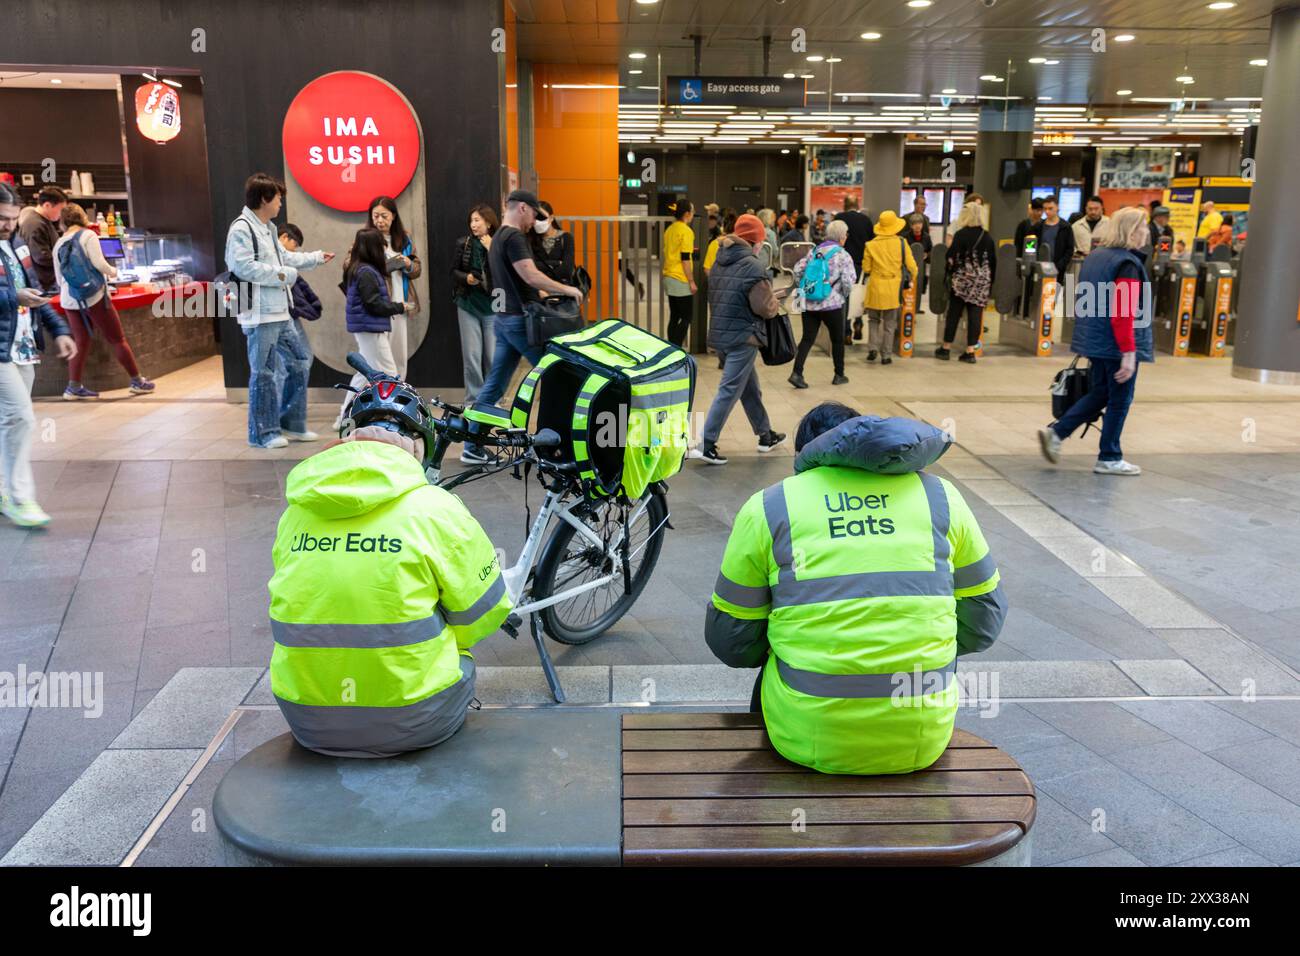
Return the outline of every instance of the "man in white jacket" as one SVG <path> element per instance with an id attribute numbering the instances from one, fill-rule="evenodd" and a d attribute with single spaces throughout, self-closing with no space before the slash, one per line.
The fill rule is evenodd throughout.
<path id="1" fill-rule="evenodd" d="M 271 222 L 281 209 L 285 185 L 265 173 L 255 173 L 245 184 L 245 207 L 229 228 L 224 259 L 233 277 L 249 287 L 247 294 L 239 294 L 240 310 L 237 319 L 246 338 L 250 370 L 249 393 L 249 444 L 259 448 L 279 448 L 287 446 L 288 440 L 313 441 L 320 437 L 307 429 L 305 391 L 282 398 L 280 388 L 286 363 L 298 360 L 299 340 L 290 320 L 291 290 L 301 270 L 311 269 L 335 258 L 333 252 L 291 252 L 280 245 L 275 228 Z"/>
<path id="2" fill-rule="evenodd" d="M 1092 251 L 1094 239 L 1100 239 L 1101 234 L 1097 231 L 1102 224 L 1109 222 L 1109 217 L 1105 215 L 1103 203 L 1100 197 L 1090 196 L 1085 205 L 1085 215 L 1076 220 L 1072 225 L 1075 247 L 1075 257 L 1085 258 Z"/>

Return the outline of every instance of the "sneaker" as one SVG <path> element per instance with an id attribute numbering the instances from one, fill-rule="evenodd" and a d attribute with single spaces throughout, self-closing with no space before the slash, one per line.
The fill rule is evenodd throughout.
<path id="1" fill-rule="evenodd" d="M 482 448 L 471 445 L 465 445 L 460 456 L 460 461 L 465 464 L 469 464 L 474 465 L 483 464 L 489 461 L 489 456 Z"/>
<path id="2" fill-rule="evenodd" d="M 287 447 L 289 443 L 288 439 L 281 435 L 277 435 L 258 446 L 253 446 L 267 449 L 277 449 Z"/>
<path id="3" fill-rule="evenodd" d="M 320 440 L 320 436 L 315 432 L 308 430 L 301 432 L 295 432 L 282 429 L 281 435 L 290 440 L 301 442 L 312 442 Z"/>
<path id="4" fill-rule="evenodd" d="M 1052 428 L 1044 428 L 1039 430 L 1038 435 L 1043 456 L 1051 463 L 1056 464 L 1060 461 L 1061 440 Z"/>
<path id="5" fill-rule="evenodd" d="M 1093 471 L 1098 474 L 1133 476 L 1141 474 L 1141 467 L 1121 459 L 1104 461 L 1098 460 L 1095 465 Z"/>
<path id="6" fill-rule="evenodd" d="M 798 389 L 805 389 L 809 387 L 802 374 L 798 372 L 794 372 L 789 376 L 788 381 L 791 385 Z"/>
<path id="7" fill-rule="evenodd" d="M 861 318 L 854 319 L 853 328 L 853 339 L 856 341 L 861 341 L 863 337 L 863 323 Z"/>
<path id="8" fill-rule="evenodd" d="M 885 355 L 880 358 L 880 363 L 882 366 L 892 364 L 892 359 L 889 355 Z"/>
<path id="9" fill-rule="evenodd" d="M 951 356 L 950 349 L 940 346 L 934 350 L 934 356 L 938 359 L 946 361 L 950 360 Z"/>
<path id="10" fill-rule="evenodd" d="M 836 374 L 832 381 L 832 385 L 841 385 L 846 384 L 850 381 L 844 374 Z"/>
<path id="11" fill-rule="evenodd" d="M 98 399 L 99 393 L 89 389 L 78 383 L 72 384 L 71 382 L 65 389 L 62 396 L 63 400 L 70 401 L 76 401 L 90 399 Z"/>
<path id="12" fill-rule="evenodd" d="M 699 458 L 707 464 L 716 465 L 725 465 L 728 459 L 719 452 L 715 444 L 711 443 L 705 443 L 702 447 Z"/>
<path id="13" fill-rule="evenodd" d="M 765 453 L 781 445 L 786 439 L 787 435 L 775 431 L 769 430 L 767 434 L 759 437 L 758 444 L 758 449 L 760 453 Z"/>
<path id="14" fill-rule="evenodd" d="M 133 394 L 149 394 L 156 390 L 156 384 L 142 377 L 132 378 L 129 387 L 129 391 Z"/>
<path id="15" fill-rule="evenodd" d="M 978 361 L 976 355 L 972 352 L 963 352 L 959 357 L 958 361 L 970 364 L 974 364 Z"/>
<path id="16" fill-rule="evenodd" d="M 30 528 L 43 527 L 49 524 L 51 518 L 34 501 L 18 502 L 12 499 L 5 498 L 0 507 L 0 513 L 11 520 L 16 526 Z"/>
<path id="17" fill-rule="evenodd" d="M 867 362 L 872 362 L 876 361 L 878 353 L 876 349 L 871 349 L 868 353 L 866 359 Z"/>

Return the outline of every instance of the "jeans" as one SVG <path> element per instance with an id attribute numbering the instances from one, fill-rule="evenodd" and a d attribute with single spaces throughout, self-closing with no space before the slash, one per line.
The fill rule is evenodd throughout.
<path id="1" fill-rule="evenodd" d="M 802 334 L 793 370 L 795 374 L 802 374 L 808 354 L 815 343 L 821 324 L 825 323 L 829 334 L 835 375 L 844 375 L 845 315 L 848 307 L 847 303 L 839 308 L 819 311 L 809 310 L 802 313 Z"/>
<path id="2" fill-rule="evenodd" d="M 0 490 L 19 503 L 35 501 L 35 485 L 30 459 L 31 446 L 37 423 L 30 395 L 35 375 L 35 365 L 0 362 Z"/>
<path id="3" fill-rule="evenodd" d="M 760 350 L 754 345 L 745 344 L 733 347 L 723 354 L 724 365 L 718 389 L 705 421 L 702 438 L 706 444 L 715 444 L 738 398 L 741 403 L 755 435 L 761 437 L 772 429 L 762 399 L 761 390 L 755 365 Z"/>
<path id="4" fill-rule="evenodd" d="M 477 397 L 477 401 L 493 405 L 503 395 L 522 357 L 535 367 L 545 351 L 545 346 L 529 346 L 524 316 L 500 314 L 495 319 L 495 341 L 491 368 Z"/>
<path id="5" fill-rule="evenodd" d="M 901 308 L 887 309 L 875 309 L 867 308 L 869 330 L 868 341 L 869 349 L 878 351 L 882 358 L 890 357 L 895 343 Z"/>
<path id="6" fill-rule="evenodd" d="M 244 327 L 250 368 L 248 434 L 249 445 L 261 447 L 284 431 L 306 432 L 306 381 L 311 362 L 311 353 L 304 334 L 290 320 L 286 319 Z"/>
<path id="7" fill-rule="evenodd" d="M 1101 432 L 1098 461 L 1118 461 L 1122 459 L 1120 437 L 1134 394 L 1137 372 L 1124 384 L 1116 383 L 1113 377 L 1120 367 L 1120 361 L 1112 359 L 1090 358 L 1089 381 L 1090 391 L 1076 402 L 1057 422 L 1050 426 L 1060 439 L 1065 440 L 1076 430 L 1104 410 Z"/>
<path id="8" fill-rule="evenodd" d="M 972 349 L 979 342 L 982 331 L 983 306 L 976 303 L 968 303 L 955 296 L 950 296 L 948 304 L 942 343 L 946 347 L 953 342 L 964 310 L 967 322 L 967 346 Z"/>
<path id="9" fill-rule="evenodd" d="M 495 335 L 494 328 L 495 316 L 490 313 L 482 318 L 458 306 L 457 310 L 463 360 L 463 374 L 465 386 L 464 403 L 469 404 L 475 401 L 483 386 L 485 377 L 492 367 Z"/>

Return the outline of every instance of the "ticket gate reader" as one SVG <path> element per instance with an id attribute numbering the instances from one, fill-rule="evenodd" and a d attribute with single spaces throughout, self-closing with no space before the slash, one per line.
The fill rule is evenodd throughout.
<path id="1" fill-rule="evenodd" d="M 1055 301 L 1058 293 L 1058 275 L 1054 263 L 1029 258 L 1029 247 L 1026 243 L 1026 257 L 1020 260 L 1026 279 L 1022 303 L 1021 315 L 1003 315 L 1000 330 L 1000 342 L 1023 348 L 1031 354 L 1041 357 L 1051 357 Z"/>
<path id="2" fill-rule="evenodd" d="M 1191 324 L 1188 348 L 1190 352 L 1215 358 L 1226 357 L 1230 323 L 1235 317 L 1233 310 L 1233 295 L 1237 271 L 1230 262 L 1211 260 L 1205 264 L 1203 289 L 1196 315 Z"/>
<path id="3" fill-rule="evenodd" d="M 1193 319 L 1195 312 L 1199 269 L 1195 263 L 1182 260 L 1169 260 L 1165 267 L 1161 286 L 1156 295 L 1156 316 L 1153 322 L 1153 337 L 1156 348 L 1177 357 L 1186 357 L 1189 353 Z"/>
<path id="4" fill-rule="evenodd" d="M 910 247 L 917 266 L 917 274 L 912 276 L 909 286 L 901 291 L 901 305 L 895 347 L 895 353 L 897 358 L 910 358 L 915 356 L 915 338 L 918 307 L 921 301 L 921 289 L 925 286 L 927 265 L 923 248 L 919 242 L 913 242 Z M 904 259 L 904 270 L 907 265 Z"/>

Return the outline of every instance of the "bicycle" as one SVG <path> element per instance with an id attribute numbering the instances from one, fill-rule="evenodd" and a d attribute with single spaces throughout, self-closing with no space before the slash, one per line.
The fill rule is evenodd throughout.
<path id="1" fill-rule="evenodd" d="M 575 462 L 562 460 L 560 435 L 548 428 L 531 435 L 525 428 L 515 428 L 498 409 L 469 408 L 435 398 L 421 400 L 436 436 L 425 473 L 431 483 L 447 490 L 512 469 L 514 478 L 527 482 L 533 469 L 546 492 L 536 519 L 530 519 L 527 538 L 516 563 L 501 572 L 514 606 L 502 629 L 516 639 L 525 614 L 553 699 L 563 704 L 565 696 L 541 632 L 565 645 L 584 645 L 596 639 L 623 617 L 643 591 L 661 553 L 665 528 L 671 529 L 665 482 L 655 482 L 634 502 L 625 498 L 592 500 L 586 496 Z M 490 455 L 490 460 L 443 479 L 442 462 L 451 444 L 471 441 Z M 371 368 L 358 353 L 349 353 L 346 361 L 372 383 L 401 380 Z M 488 431 L 474 431 L 471 422 L 487 427 Z"/>

